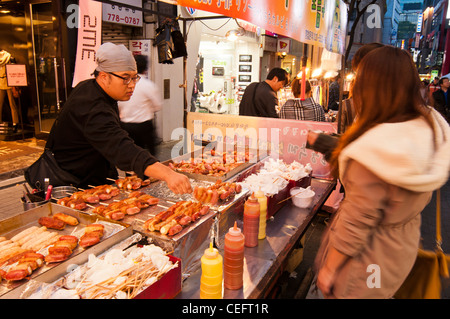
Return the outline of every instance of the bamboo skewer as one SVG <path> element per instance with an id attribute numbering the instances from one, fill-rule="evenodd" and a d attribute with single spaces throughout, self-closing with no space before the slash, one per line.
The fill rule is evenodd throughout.
<path id="1" fill-rule="evenodd" d="M 82 282 L 77 286 L 76 290 L 79 295 L 85 293 L 89 295 L 89 298 L 96 298 L 100 297 L 109 298 L 113 298 L 118 291 L 126 291 L 128 298 L 133 298 L 138 294 L 145 283 L 149 278 L 154 277 L 158 280 L 166 266 L 167 261 L 159 271 L 152 263 L 144 263 L 140 262 L 140 263 L 122 272 L 117 276 L 107 279 L 102 282 L 89 286 L 81 290 L 77 289 L 81 286 Z M 127 275 L 129 277 L 122 283 L 114 287 L 109 287 L 116 279 Z M 83 282 L 86 278 L 86 275 L 83 279 Z M 107 290 L 104 292 L 101 290 Z"/>

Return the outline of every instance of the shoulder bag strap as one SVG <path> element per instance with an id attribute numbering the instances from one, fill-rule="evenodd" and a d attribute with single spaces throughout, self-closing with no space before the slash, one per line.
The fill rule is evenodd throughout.
<path id="1" fill-rule="evenodd" d="M 449 260 L 450 262 L 450 257 L 444 253 L 441 246 L 442 242 L 441 231 L 441 218 L 440 220 L 441 213 L 440 188 L 436 192 L 436 253 L 439 263 L 439 272 L 441 277 L 445 278 L 449 278 L 450 276 L 448 264 Z"/>
<path id="2" fill-rule="evenodd" d="M 441 230 L 441 217 L 440 219 L 441 213 L 441 208 L 440 203 L 441 205 L 440 196 L 440 190 L 439 188 L 436 192 L 436 244 L 439 250 L 443 250 L 441 248 L 442 241 Z"/>

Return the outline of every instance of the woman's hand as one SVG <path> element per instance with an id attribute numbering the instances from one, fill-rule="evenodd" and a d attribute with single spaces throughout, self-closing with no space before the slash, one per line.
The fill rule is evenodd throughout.
<path id="1" fill-rule="evenodd" d="M 333 291 L 334 286 L 336 281 L 336 277 L 341 268 L 351 257 L 341 253 L 332 246 L 329 246 L 327 256 L 322 266 L 319 270 L 317 278 L 317 286 L 323 294 L 325 298 L 335 298 Z"/>
<path id="2" fill-rule="evenodd" d="M 317 278 L 317 286 L 320 290 L 326 299 L 327 298 L 333 298 L 333 294 L 332 292 L 335 279 L 335 272 L 331 270 L 326 267 L 322 267 L 319 271 Z"/>

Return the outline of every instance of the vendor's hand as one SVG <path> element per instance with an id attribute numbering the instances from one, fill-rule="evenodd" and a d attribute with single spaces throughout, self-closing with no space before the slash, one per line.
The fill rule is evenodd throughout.
<path id="1" fill-rule="evenodd" d="M 146 176 L 155 178 L 161 180 L 165 181 L 170 190 L 177 194 L 192 193 L 192 188 L 188 177 L 187 176 L 176 172 L 167 166 L 159 162 L 154 163 L 154 164 L 147 166 L 144 173 Z"/>
<path id="2" fill-rule="evenodd" d="M 188 177 L 185 175 L 172 171 L 173 172 L 169 174 L 165 180 L 170 190 L 174 192 L 175 194 L 179 194 L 192 193 L 192 188 Z"/>
<path id="3" fill-rule="evenodd" d="M 332 291 L 335 279 L 335 272 L 330 270 L 326 267 L 322 267 L 319 271 L 317 278 L 317 286 L 320 290 L 326 299 L 327 298 L 333 298 L 333 294 Z"/>

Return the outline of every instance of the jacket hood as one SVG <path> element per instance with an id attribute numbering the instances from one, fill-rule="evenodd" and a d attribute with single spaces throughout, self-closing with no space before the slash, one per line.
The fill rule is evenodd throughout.
<path id="1" fill-rule="evenodd" d="M 450 168 L 450 127 L 444 118 L 434 109 L 430 108 L 436 132 L 437 146 L 435 150 L 433 143 L 433 132 L 423 117 L 400 123 L 384 123 L 376 126 L 365 133 L 359 138 L 347 146 L 341 153 L 339 160 L 340 179 L 342 179 L 348 160 L 352 159 L 357 161 L 383 180 L 389 183 L 412 191 L 421 192 L 435 191 L 447 182 Z"/>
<path id="2" fill-rule="evenodd" d="M 0 50 L 0 66 L 4 66 L 3 65 L 8 63 L 10 59 L 11 55 L 11 54 L 6 51 L 2 50 L 1 52 Z"/>

